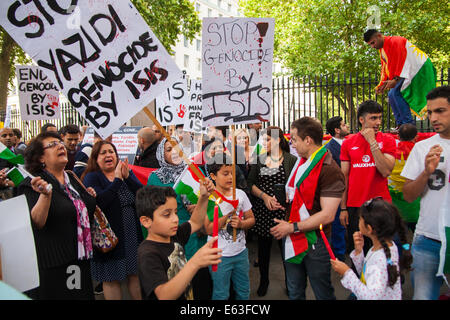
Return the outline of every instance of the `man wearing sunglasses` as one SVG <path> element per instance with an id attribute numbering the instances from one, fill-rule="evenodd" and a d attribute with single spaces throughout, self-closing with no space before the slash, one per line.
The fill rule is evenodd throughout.
<path id="1" fill-rule="evenodd" d="M 396 144 L 394 139 L 389 135 L 379 131 L 382 120 L 382 109 L 381 105 L 371 99 L 360 104 L 357 111 L 357 118 L 361 126 L 360 132 L 350 136 L 344 140 L 341 148 L 341 168 L 346 180 L 346 190 L 344 193 L 341 204 L 340 220 L 342 225 L 347 228 L 347 252 L 351 252 L 354 248 L 353 237 L 353 233 L 359 229 L 358 224 L 359 223 L 358 208 L 370 199 L 381 196 L 384 200 L 391 201 L 391 197 L 389 191 L 387 178 L 391 173 L 395 163 Z M 372 246 L 368 238 L 364 243 L 364 253 Z"/>
<path id="2" fill-rule="evenodd" d="M 449 186 L 450 152 L 450 86 L 442 86 L 431 90 L 427 96 L 427 112 L 430 123 L 437 134 L 419 142 L 414 146 L 401 174 L 406 179 L 403 190 L 404 199 L 410 203 L 421 196 L 419 219 L 417 223 L 412 246 L 413 265 L 412 280 L 414 291 L 413 299 L 428 300 L 436 300 L 439 296 L 440 289 L 444 278 L 436 275 L 439 267 L 442 242 L 440 228 L 442 222 L 440 208 L 450 208 L 449 200 L 446 196 Z M 447 239 L 447 248 L 450 246 Z M 445 215 L 450 215 L 448 210 Z"/>

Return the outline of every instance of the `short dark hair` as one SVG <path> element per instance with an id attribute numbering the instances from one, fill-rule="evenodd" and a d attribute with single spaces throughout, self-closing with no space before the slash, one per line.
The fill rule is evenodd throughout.
<path id="1" fill-rule="evenodd" d="M 14 128 L 12 129 L 15 136 L 20 139 L 22 138 L 22 134 L 20 129 L 16 128 Z"/>
<path id="2" fill-rule="evenodd" d="M 57 126 L 52 123 L 48 123 L 44 124 L 41 128 L 41 133 L 42 133 L 46 132 L 49 127 L 53 127 L 57 128 L 55 127 Z"/>
<path id="3" fill-rule="evenodd" d="M 55 138 L 62 141 L 61 137 L 58 133 L 54 132 L 43 132 L 38 135 L 33 139 L 29 142 L 28 146 L 25 150 L 24 154 L 25 166 L 26 170 L 33 174 L 36 174 L 42 170 L 42 164 L 39 159 L 43 156 L 45 149 L 44 151 L 43 141 L 48 138 Z"/>
<path id="4" fill-rule="evenodd" d="M 59 131 L 59 132 L 61 135 L 72 134 L 79 134 L 81 132 L 79 127 L 76 125 L 72 124 L 62 127 Z"/>
<path id="5" fill-rule="evenodd" d="M 137 191 L 135 204 L 137 213 L 139 217 L 144 216 L 148 217 L 153 219 L 153 215 L 156 210 L 167 202 L 167 198 L 176 198 L 177 196 L 175 192 L 172 188 L 168 187 L 152 186 L 144 186 Z"/>
<path id="6" fill-rule="evenodd" d="M 381 105 L 377 102 L 373 100 L 368 100 L 363 102 L 359 105 L 359 106 L 357 110 L 357 115 L 358 123 L 361 125 L 360 121 L 359 123 L 359 118 L 361 117 L 365 117 L 366 114 L 378 114 L 383 112 L 383 109 Z"/>
<path id="7" fill-rule="evenodd" d="M 214 158 L 214 162 L 210 164 L 208 162 L 207 166 L 207 170 L 210 175 L 212 173 L 216 175 L 219 170 L 224 166 L 231 166 L 232 162 L 231 157 L 230 157 L 225 153 L 220 152 L 220 153 L 215 154 Z"/>
<path id="8" fill-rule="evenodd" d="M 313 140 L 316 145 L 322 145 L 323 137 L 323 128 L 321 124 L 314 118 L 308 117 L 303 117 L 296 120 L 291 124 L 291 127 L 297 129 L 297 134 L 300 138 L 304 140 L 308 135 Z"/>
<path id="9" fill-rule="evenodd" d="M 407 123 L 403 124 L 399 127 L 398 134 L 401 141 L 412 141 L 417 135 L 418 131 L 415 125 L 410 123 Z"/>
<path id="10" fill-rule="evenodd" d="M 439 98 L 446 98 L 449 103 L 450 103 L 450 86 L 446 85 L 448 86 L 443 86 L 437 87 L 433 89 L 427 94 L 426 99 L 429 100 L 433 100 Z"/>
<path id="11" fill-rule="evenodd" d="M 222 134 L 225 140 L 227 137 L 227 130 L 230 128 L 227 126 L 216 126 L 215 129 L 221 131 Z"/>
<path id="12" fill-rule="evenodd" d="M 335 129 L 340 129 L 341 123 L 343 120 L 344 119 L 340 116 L 336 116 L 327 120 L 326 125 L 326 130 L 331 136 L 335 136 L 336 132 L 335 133 Z"/>
<path id="13" fill-rule="evenodd" d="M 364 40 L 366 43 L 369 42 L 373 35 L 377 34 L 378 32 L 379 34 L 379 31 L 375 29 L 371 29 L 367 30 L 364 34 Z"/>

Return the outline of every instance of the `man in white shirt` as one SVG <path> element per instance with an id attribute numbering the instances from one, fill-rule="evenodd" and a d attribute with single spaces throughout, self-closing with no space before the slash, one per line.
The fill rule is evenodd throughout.
<path id="1" fill-rule="evenodd" d="M 450 85 L 434 88 L 427 96 L 427 110 L 429 121 L 437 134 L 432 137 L 417 143 L 412 150 L 401 175 L 406 178 L 403 191 L 405 201 L 412 202 L 421 195 L 421 205 L 419 218 L 414 236 L 412 247 L 413 264 L 412 281 L 414 288 L 414 294 L 413 299 L 420 300 L 438 300 L 440 288 L 443 282 L 443 277 L 436 277 L 439 265 L 441 242 L 439 231 L 439 209 L 443 206 L 449 206 L 449 203 L 444 203 L 445 195 L 449 186 L 450 148 Z"/>

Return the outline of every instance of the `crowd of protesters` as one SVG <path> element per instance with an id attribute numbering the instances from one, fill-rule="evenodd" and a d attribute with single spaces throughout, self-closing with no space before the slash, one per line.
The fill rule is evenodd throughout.
<path id="1" fill-rule="evenodd" d="M 437 300 L 445 278 L 437 276 L 442 242 L 439 230 L 439 208 L 450 205 L 447 195 L 450 154 L 450 86 L 441 86 L 427 94 L 428 119 L 436 134 L 419 142 L 416 127 L 408 123 L 399 127 L 399 142 L 391 134 L 380 132 L 383 109 L 376 101 L 368 100 L 360 104 L 357 111 L 359 131 L 351 135 L 343 117 L 328 118 L 325 128 L 332 138 L 324 142 L 324 129 L 317 119 L 306 117 L 295 120 L 286 134 L 278 127 L 255 124 L 236 130 L 231 136 L 228 127 L 210 127 L 201 140 L 180 128 L 172 130 L 170 142 L 156 126 L 143 127 L 137 135 L 139 148 L 134 165 L 155 169 L 145 185 L 138 180 L 126 161 L 121 161 L 113 142 L 96 135 L 93 144 L 82 144 L 82 132 L 77 125 L 68 125 L 58 129 L 52 124 L 43 125 L 41 133 L 26 144 L 22 142 L 20 129 L 0 128 L 0 141 L 13 152 L 24 156 L 26 169 L 35 176 L 16 186 L 5 174 L 13 165 L 0 158 L 0 193 L 3 200 L 22 194 L 26 196 L 30 212 L 39 267 L 39 287 L 23 294 L 33 299 L 94 299 L 94 291 L 103 291 L 105 299 L 122 299 L 121 282 L 125 280 L 132 299 L 250 299 L 249 272 L 259 272 L 258 296 L 265 296 L 270 288 L 269 273 L 272 242 L 276 242 L 283 261 L 284 284 L 290 300 L 304 299 L 308 278 L 316 299 L 336 300 L 331 278 L 332 271 L 342 275 L 341 284 L 352 292 L 350 299 L 401 299 L 405 271 L 410 271 L 415 299 Z M 205 174 L 196 203 L 173 191 L 174 184 L 187 167 L 171 140 L 176 143 L 183 152 Z M 118 245 L 108 254 L 93 249 L 90 226 L 96 204 L 102 209 L 119 240 Z M 218 238 L 212 237 L 213 223 L 208 217 L 207 199 L 215 190 L 232 201 L 232 162 L 236 163 L 235 170 L 237 209 L 220 217 Z M 295 236 L 307 238 L 308 243 L 300 259 L 286 259 L 287 246 Z M 74 265 L 81 269 L 81 290 L 67 288 L 67 268 Z M 252 236 L 257 238 L 257 269 L 251 269 L 246 243 Z M 337 258 L 331 259 L 319 230 L 321 226 Z M 102 285 L 104 289 L 94 289 L 94 282 Z M 232 239 L 233 229 L 237 229 L 237 240 Z M 212 265 L 218 265 L 218 271 L 212 271 Z M 218 249 L 211 244 L 218 240 Z M 280 188 L 286 193 L 280 198 Z"/>

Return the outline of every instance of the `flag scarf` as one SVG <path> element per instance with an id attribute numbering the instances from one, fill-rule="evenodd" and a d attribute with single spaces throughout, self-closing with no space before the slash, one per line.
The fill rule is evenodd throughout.
<path id="1" fill-rule="evenodd" d="M 450 176 L 449 178 L 450 170 L 450 164 L 447 168 L 447 175 L 448 179 L 447 192 L 442 206 L 441 207 L 439 217 L 439 230 L 441 242 L 440 257 L 440 261 L 438 269 L 436 276 L 442 276 L 447 284 L 448 286 L 449 284 L 444 274 L 450 274 L 450 211 Z"/>
<path id="2" fill-rule="evenodd" d="M 15 154 L 8 148 L 2 143 L 0 141 L 0 159 L 3 159 L 7 161 L 12 164 L 24 164 L 24 160 L 22 155 L 17 155 Z"/>
<path id="3" fill-rule="evenodd" d="M 180 176 L 175 183 L 173 188 L 177 194 L 181 195 L 181 194 L 185 195 L 192 204 L 196 204 L 198 202 L 198 198 L 200 194 L 200 180 L 188 165 Z M 221 194 L 216 190 L 217 195 L 221 198 L 221 202 L 219 204 L 219 218 L 223 216 L 236 209 L 238 205 L 238 200 L 229 200 Z M 217 200 L 212 194 L 209 198 L 207 212 L 209 220 L 213 221 L 215 203 Z M 203 174 L 199 168 L 194 164 L 192 165 L 199 169 L 197 170 Z"/>
<path id="4" fill-rule="evenodd" d="M 313 154 L 307 159 L 302 158 L 297 161 L 296 168 L 290 175 L 286 188 L 290 200 L 292 200 L 292 205 L 289 220 L 290 223 L 304 221 L 310 217 L 308 210 L 312 209 L 315 194 L 319 177 L 327 150 L 323 145 Z M 285 259 L 287 262 L 300 264 L 310 248 L 317 240 L 316 232 L 313 230 L 305 233 L 302 232 L 290 234 L 284 238 L 284 247 Z"/>
<path id="5" fill-rule="evenodd" d="M 426 97 L 427 93 L 436 87 L 436 78 L 437 80 L 436 70 L 428 56 L 422 51 L 403 37 L 385 37 L 385 43 L 382 49 L 380 49 L 380 57 L 382 66 L 380 83 L 377 87 L 384 83 L 387 79 L 393 79 L 396 75 L 405 79 L 400 90 L 401 94 L 410 107 L 411 112 L 422 119 L 425 117 L 426 109 Z"/>

